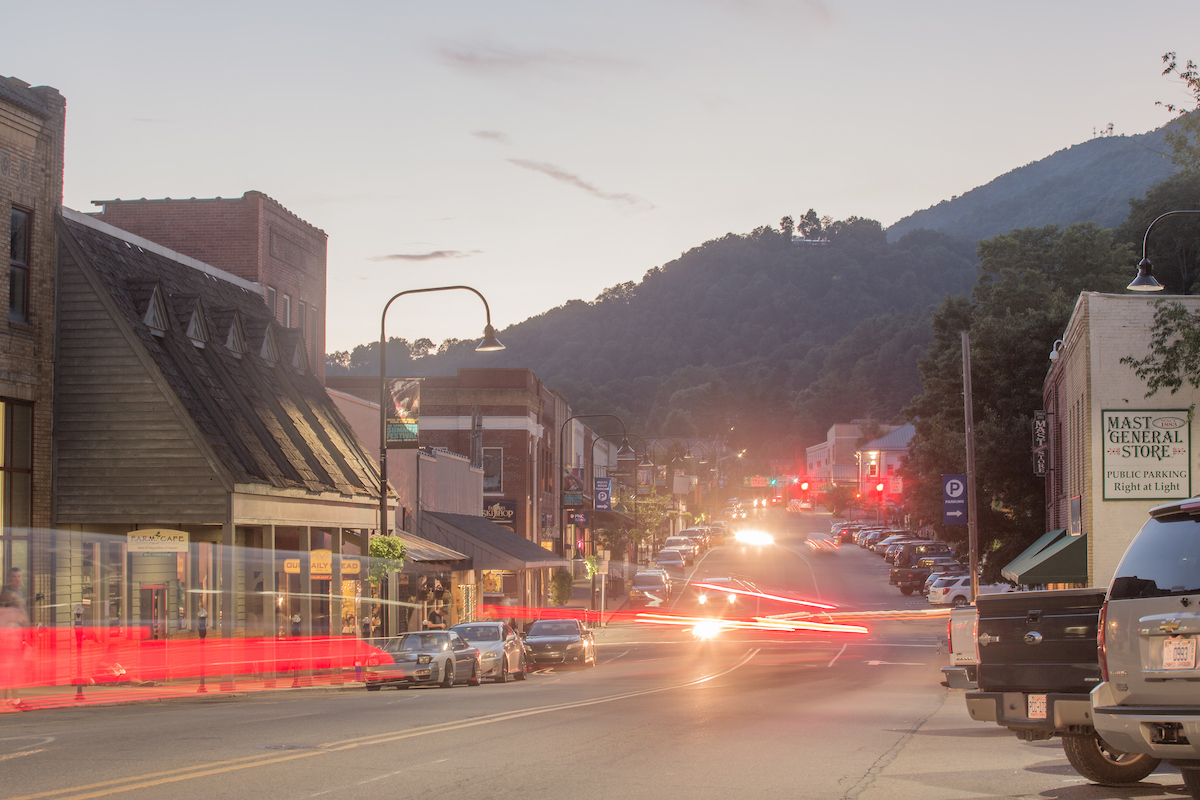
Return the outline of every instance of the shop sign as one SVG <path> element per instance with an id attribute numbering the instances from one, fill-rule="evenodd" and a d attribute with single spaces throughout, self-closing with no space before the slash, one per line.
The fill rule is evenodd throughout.
<path id="1" fill-rule="evenodd" d="M 127 549 L 129 553 L 154 554 L 165 554 L 184 553 L 188 552 L 189 537 L 188 533 L 184 531 L 159 529 L 131 531 L 127 533 Z"/>
<path id="2" fill-rule="evenodd" d="M 310 577 L 331 577 L 332 573 L 332 554 L 330 550 L 325 549 L 311 550 L 310 557 Z"/>
<path id="3" fill-rule="evenodd" d="M 1187 410 L 1119 410 L 1102 412 L 1101 420 L 1103 448 L 1103 500 L 1166 500 L 1191 497 L 1190 423 Z"/>
<path id="4" fill-rule="evenodd" d="M 284 572 L 287 574 L 300 574 L 300 559 L 296 558 L 284 559 Z"/>
<path id="5" fill-rule="evenodd" d="M 489 520 L 496 523 L 510 528 L 514 525 L 517 508 L 517 501 L 511 500 L 497 500 L 489 501 L 484 507 L 484 517 Z"/>
<path id="6" fill-rule="evenodd" d="M 578 511 L 567 511 L 567 516 L 566 520 L 567 524 L 585 527 L 588 525 L 588 511 L 580 510 Z"/>
<path id="7" fill-rule="evenodd" d="M 361 563 L 358 558 L 342 556 L 341 565 L 341 572 L 343 576 L 359 575 L 361 571 Z"/>
<path id="8" fill-rule="evenodd" d="M 583 494 L 580 492 L 568 492 L 563 494 L 563 506 L 583 506 Z"/>

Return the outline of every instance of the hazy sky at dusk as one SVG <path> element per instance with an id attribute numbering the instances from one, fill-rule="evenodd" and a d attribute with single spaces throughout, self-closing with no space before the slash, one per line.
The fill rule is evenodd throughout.
<path id="1" fill-rule="evenodd" d="M 1118 134 L 1142 133 L 1170 119 L 1154 101 L 1187 101 L 1181 87 L 1160 76 L 1163 51 L 1199 60 L 1200 4 L 1137 4 L 1125 2 L 837 2 L 833 0 L 613 0 L 599 5 L 570 2 L 174 2 L 81 2 L 14 4 L 7 10 L 0 73 L 56 87 L 67 97 L 65 205 L 91 212 L 90 201 L 114 198 L 239 196 L 248 189 L 262 190 L 329 235 L 327 347 L 341 350 L 377 338 L 379 313 L 387 297 L 404 289 L 451 283 L 472 284 L 488 297 L 497 329 L 632 279 L 706 240 L 804 214 L 872 217 L 886 224 L 1075 143 L 1111 122 Z M 445 294 L 402 299 L 389 314 L 389 336 L 477 338 L 484 320 L 474 297 Z"/>

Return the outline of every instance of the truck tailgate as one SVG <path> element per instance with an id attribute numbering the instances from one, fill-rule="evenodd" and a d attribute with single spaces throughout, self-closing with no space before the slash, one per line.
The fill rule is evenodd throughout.
<path id="1" fill-rule="evenodd" d="M 1089 692 L 1100 680 L 1096 641 L 1098 614 L 1106 593 L 1104 588 L 1078 589 L 981 595 L 977 601 L 979 654 L 978 685 L 981 692 Z"/>

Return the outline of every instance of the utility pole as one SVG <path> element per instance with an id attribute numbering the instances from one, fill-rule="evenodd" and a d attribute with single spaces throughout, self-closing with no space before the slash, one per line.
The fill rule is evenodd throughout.
<path id="1" fill-rule="evenodd" d="M 967 512 L 968 517 L 969 565 L 971 579 L 972 597 L 977 599 L 979 587 L 978 525 L 976 510 L 976 484 L 973 411 L 971 377 L 969 331 L 961 331 L 962 344 L 966 456 L 968 504 Z"/>

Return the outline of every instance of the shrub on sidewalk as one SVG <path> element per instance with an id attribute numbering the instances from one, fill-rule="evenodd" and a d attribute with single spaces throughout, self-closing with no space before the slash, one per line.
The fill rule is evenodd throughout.
<path id="1" fill-rule="evenodd" d="M 558 570 L 553 576 L 551 580 L 551 595 L 550 599 L 551 605 L 558 606 L 563 606 L 567 604 L 572 596 L 573 586 L 573 578 L 570 572 L 563 570 Z"/>

